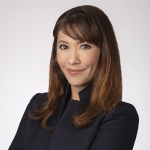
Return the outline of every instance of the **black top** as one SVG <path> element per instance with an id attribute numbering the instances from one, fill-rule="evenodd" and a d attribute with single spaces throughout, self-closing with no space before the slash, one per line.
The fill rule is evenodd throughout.
<path id="1" fill-rule="evenodd" d="M 132 150 L 135 140 L 138 128 L 138 124 L 139 120 L 138 115 L 133 105 L 123 102 L 116 106 L 113 112 L 105 116 L 101 114 L 95 118 L 94 122 L 90 126 L 83 129 L 78 130 L 72 126 L 72 117 L 77 109 L 81 106 L 85 105 L 89 102 L 91 94 L 91 85 L 88 85 L 86 88 L 79 92 L 80 101 L 71 100 L 67 106 L 66 105 L 67 98 L 66 97 L 62 100 L 61 109 L 55 112 L 49 120 L 49 125 L 54 127 L 54 131 L 50 132 L 45 131 L 42 126 L 41 121 L 37 121 L 31 120 L 28 116 L 28 111 L 33 109 L 33 106 L 41 104 L 48 99 L 47 93 L 39 94 L 39 93 L 34 96 L 33 97 L 28 105 L 20 123 L 18 130 L 12 143 L 8 150 Z"/>

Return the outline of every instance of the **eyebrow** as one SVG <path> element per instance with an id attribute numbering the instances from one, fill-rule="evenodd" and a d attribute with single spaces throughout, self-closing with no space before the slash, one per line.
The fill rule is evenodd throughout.
<path id="1" fill-rule="evenodd" d="M 56 43 L 59 44 L 57 43 L 61 43 L 70 44 L 68 42 L 63 40 L 60 40 Z M 80 42 L 80 41 L 77 43 L 82 43 L 86 42 L 86 41 Z M 87 43 L 88 43 L 89 42 L 87 42 Z"/>
<path id="2" fill-rule="evenodd" d="M 61 40 L 56 43 L 60 43 L 61 41 L 61 43 L 70 44 L 66 41 L 62 40 Z"/>

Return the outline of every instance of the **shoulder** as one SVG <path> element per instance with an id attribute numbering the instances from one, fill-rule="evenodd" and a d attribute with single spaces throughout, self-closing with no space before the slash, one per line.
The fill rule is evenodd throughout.
<path id="1" fill-rule="evenodd" d="M 113 112 L 111 113 L 124 113 L 132 115 L 136 117 L 138 117 L 138 114 L 136 108 L 131 104 L 126 102 L 122 102 L 115 107 Z"/>
<path id="2" fill-rule="evenodd" d="M 136 109 L 133 105 L 125 102 L 122 102 L 116 106 L 111 112 L 104 117 L 102 123 L 105 126 L 103 127 L 109 126 L 113 129 L 118 129 L 122 130 L 122 128 L 125 132 L 126 129 L 137 130 L 139 121 L 139 117 Z"/>
<path id="3" fill-rule="evenodd" d="M 104 149 L 109 149 L 118 150 L 122 149 L 125 150 L 129 150 L 133 149 L 133 147 L 136 137 L 138 129 L 138 124 L 139 120 L 138 118 L 138 114 L 134 106 L 131 104 L 124 102 L 122 102 L 116 106 L 110 113 L 100 118 L 100 122 L 97 134 L 92 146 L 92 150 L 93 148 L 94 150 L 101 146 L 103 150 Z"/>
<path id="4" fill-rule="evenodd" d="M 129 117 L 134 118 L 138 120 L 139 120 L 139 118 L 136 108 L 131 104 L 126 102 L 122 102 L 118 104 L 111 112 L 111 113 L 108 114 L 107 117 L 118 116 L 118 117 L 121 116 L 131 116 Z"/>
<path id="5" fill-rule="evenodd" d="M 36 93 L 31 99 L 29 103 L 29 107 L 31 108 L 32 107 L 38 107 L 45 103 L 48 99 L 48 93 L 46 92 L 44 93 Z"/>

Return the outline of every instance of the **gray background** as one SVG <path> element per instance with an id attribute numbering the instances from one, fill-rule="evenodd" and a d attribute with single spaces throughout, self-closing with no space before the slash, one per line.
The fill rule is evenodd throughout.
<path id="1" fill-rule="evenodd" d="M 150 104 L 149 100 L 150 80 L 149 81 L 150 73 L 150 62 L 149 58 L 150 50 L 150 0 L 79 0 L 13 0 L 0 0 L 0 100 L 1 104 L 0 109 L 0 150 L 7 150 L 15 134 L 26 106 L 33 95 L 38 92 L 45 92 L 48 88 L 48 83 L 49 61 L 51 53 L 51 48 L 53 39 L 52 32 L 54 25 L 58 17 L 65 11 L 75 6 L 86 4 L 94 5 L 102 9 L 109 17 L 114 27 L 120 50 L 123 79 L 123 101 L 131 103 L 135 106 L 139 114 L 140 120 L 138 135 L 135 143 L 134 150 L 150 150 L 150 146 L 149 142 L 150 138 Z"/>

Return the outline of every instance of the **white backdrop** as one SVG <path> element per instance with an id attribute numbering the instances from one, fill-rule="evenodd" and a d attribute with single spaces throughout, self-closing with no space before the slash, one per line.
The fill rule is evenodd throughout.
<path id="1" fill-rule="evenodd" d="M 0 111 L 0 150 L 7 150 L 16 132 L 21 118 L 26 106 L 33 95 L 38 92 L 45 92 L 48 88 L 48 83 L 49 61 L 51 53 L 51 48 L 53 39 L 52 32 L 54 25 L 58 17 L 65 11 L 77 5 L 89 4 L 94 5 L 102 9 L 109 17 L 114 27 L 118 42 L 120 51 L 123 77 L 123 101 L 131 103 L 135 106 L 139 114 L 140 120 L 139 128 L 137 138 L 135 143 L 134 150 L 150 150 L 150 146 L 149 142 L 150 138 L 150 104 L 149 100 L 150 80 L 150 60 L 148 59 L 150 52 L 150 0 L 79 0 L 5 0 L 0 0 L 0 104 L 1 102 Z"/>

